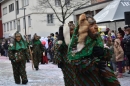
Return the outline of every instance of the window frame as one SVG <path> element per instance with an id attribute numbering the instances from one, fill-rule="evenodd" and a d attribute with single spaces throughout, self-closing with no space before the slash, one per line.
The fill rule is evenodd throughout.
<path id="1" fill-rule="evenodd" d="M 31 16 L 29 14 L 28 19 L 28 26 L 31 27 Z"/>
<path id="2" fill-rule="evenodd" d="M 12 30 L 12 21 L 10 21 L 10 30 Z"/>
<path id="3" fill-rule="evenodd" d="M 14 3 L 13 3 L 9 5 L 9 12 L 10 12 L 14 11 Z"/>
<path id="4" fill-rule="evenodd" d="M 6 32 L 6 22 L 5 24 L 4 22 L 3 27 L 4 32 Z"/>
<path id="5" fill-rule="evenodd" d="M 9 22 L 7 22 L 7 31 L 9 31 Z"/>
<path id="6" fill-rule="evenodd" d="M 13 24 L 13 28 L 16 29 L 16 21 L 14 19 Z"/>
<path id="7" fill-rule="evenodd" d="M 6 15 L 7 13 L 7 7 L 4 7 L 3 10 L 3 15 Z M 6 12 L 5 14 L 5 10 L 6 8 Z"/>
<path id="8" fill-rule="evenodd" d="M 65 6 L 70 6 L 70 2 L 70 0 L 66 0 L 65 0 L 65 4 L 67 5 Z M 68 1 L 69 1 L 69 3 L 66 3 Z"/>
<path id="9" fill-rule="evenodd" d="M 61 5 L 60 0 L 55 0 L 55 6 L 58 7 Z"/>
<path id="10" fill-rule="evenodd" d="M 54 24 L 54 14 L 47 14 L 47 24 Z"/>
<path id="11" fill-rule="evenodd" d="M 29 5 L 29 0 L 22 0 L 22 7 L 25 7 Z"/>

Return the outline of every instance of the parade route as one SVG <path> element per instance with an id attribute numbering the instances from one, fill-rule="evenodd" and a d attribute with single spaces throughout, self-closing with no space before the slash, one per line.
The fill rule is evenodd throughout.
<path id="1" fill-rule="evenodd" d="M 51 63 L 47 64 L 44 65 L 40 64 L 40 70 L 36 71 L 37 70 L 32 70 L 32 66 L 31 63 L 27 63 L 26 66 L 27 73 L 28 79 L 29 81 L 27 85 L 25 85 L 26 86 L 64 86 L 63 76 L 61 71 L 58 67 L 57 69 L 57 66 Z M 10 61 L 9 62 L 8 57 L 0 57 L 0 86 L 24 86 L 24 85 L 16 85 L 13 78 L 12 67 Z M 119 80 L 121 84 L 121 86 L 130 86 L 129 83 L 130 85 L 130 75 L 126 74 L 124 74 L 124 78 L 119 79 Z"/>

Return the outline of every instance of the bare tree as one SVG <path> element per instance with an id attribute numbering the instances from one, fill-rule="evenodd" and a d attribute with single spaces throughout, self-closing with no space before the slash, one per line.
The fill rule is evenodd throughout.
<path id="1" fill-rule="evenodd" d="M 38 0 L 38 4 L 35 8 L 35 10 L 45 13 L 45 11 L 48 11 L 46 10 L 51 9 L 55 15 L 58 20 L 63 24 L 65 23 L 66 19 L 72 15 L 73 14 L 73 10 L 81 7 L 87 5 L 87 2 L 88 4 L 89 0 Z"/>

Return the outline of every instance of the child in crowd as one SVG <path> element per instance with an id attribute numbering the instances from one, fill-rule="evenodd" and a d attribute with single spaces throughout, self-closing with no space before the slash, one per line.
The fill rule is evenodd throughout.
<path id="1" fill-rule="evenodd" d="M 124 77 L 122 75 L 122 63 L 124 59 L 124 52 L 120 44 L 121 43 L 120 39 L 115 39 L 114 44 L 114 49 L 115 57 L 118 67 L 118 72 L 119 72 L 117 77 L 120 78 Z"/>

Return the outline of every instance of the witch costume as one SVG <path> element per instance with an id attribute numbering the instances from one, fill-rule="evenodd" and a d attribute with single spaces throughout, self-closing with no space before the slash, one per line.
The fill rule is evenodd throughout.
<path id="1" fill-rule="evenodd" d="M 90 20 L 85 18 L 82 18 L 81 21 L 79 21 L 81 24 L 85 24 L 88 23 L 88 29 L 87 26 L 83 25 L 80 27 L 79 23 L 75 29 L 74 33 L 72 37 L 71 42 L 68 48 L 68 57 L 67 55 L 68 60 L 72 67 L 72 71 L 74 75 L 73 80 L 74 78 L 74 86 L 120 86 L 120 85 L 117 79 L 112 70 L 105 66 L 105 62 L 104 57 L 105 57 L 107 53 L 104 48 L 102 39 L 98 33 L 97 32 L 95 38 L 92 38 L 91 33 L 90 35 L 91 30 L 94 30 L 96 26 L 97 25 L 93 26 L 94 24 L 96 24 L 91 22 L 95 21 L 90 18 Z M 82 29 L 82 31 L 84 27 L 87 29 L 84 31 L 88 32 L 84 40 L 83 39 L 84 43 L 83 42 L 80 46 L 81 47 L 77 46 L 80 42 L 78 42 L 81 35 L 85 34 L 84 33 L 80 35 L 79 33 L 79 29 Z M 78 19 L 80 20 L 80 18 Z M 83 28 L 81 28 L 82 26 Z M 82 14 L 81 15 L 82 17 Z M 87 23 L 84 23 L 85 22 Z M 83 47 L 82 45 L 83 44 Z M 78 49 L 79 48 L 81 49 Z"/>
<path id="2" fill-rule="evenodd" d="M 11 43 L 8 49 L 9 59 L 10 60 L 11 60 L 12 67 L 13 69 L 14 79 L 16 84 L 20 84 L 21 82 L 21 78 L 22 80 L 22 84 L 27 84 L 28 80 L 27 77 L 26 72 L 25 68 L 26 70 L 26 59 L 28 58 L 26 53 L 27 49 L 27 41 L 26 43 L 19 32 L 16 32 L 14 36 L 14 41 L 12 45 Z M 20 40 L 17 40 L 16 37 L 20 37 Z"/>
<path id="3" fill-rule="evenodd" d="M 72 67 L 69 63 L 67 59 L 67 55 L 68 45 L 70 41 L 71 36 L 70 38 L 71 33 L 70 35 L 70 30 L 71 28 L 67 26 L 69 25 L 65 24 L 63 27 L 63 25 L 59 27 L 59 31 L 58 40 L 54 46 L 55 46 L 55 51 L 58 53 L 55 53 L 56 57 L 55 60 L 56 58 L 56 63 L 57 63 L 59 68 L 61 68 L 64 78 L 64 80 L 65 86 L 74 86 L 74 83 L 73 76 L 74 78 L 73 74 L 74 74 L 72 70 Z"/>
<path id="4" fill-rule="evenodd" d="M 39 68 L 39 64 L 41 61 L 44 50 L 43 46 L 40 40 L 39 41 L 40 37 L 38 36 L 36 35 L 38 34 L 34 34 L 34 37 L 32 41 L 32 45 L 33 59 L 33 63 L 36 70 L 40 69 Z"/>

